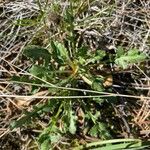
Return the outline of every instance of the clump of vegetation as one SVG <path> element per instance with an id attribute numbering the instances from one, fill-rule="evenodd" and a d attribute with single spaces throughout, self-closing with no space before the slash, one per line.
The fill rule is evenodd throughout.
<path id="1" fill-rule="evenodd" d="M 108 121 L 103 115 L 105 108 L 104 108 L 106 104 L 113 112 L 113 105 L 117 102 L 117 97 L 111 97 L 112 87 L 113 73 L 111 70 L 111 64 L 115 67 L 119 67 L 119 71 L 125 69 L 129 66 L 140 61 L 144 61 L 146 57 L 143 53 L 139 53 L 137 49 L 131 49 L 126 52 L 120 47 L 116 50 L 116 54 L 112 54 L 102 49 L 98 49 L 91 51 L 83 42 L 80 46 L 76 39 L 78 35 L 75 30 L 75 22 L 74 22 L 76 15 L 74 12 L 74 2 L 70 2 L 68 8 L 65 10 L 60 27 L 61 32 L 66 34 L 62 42 L 50 39 L 50 46 L 45 49 L 36 45 L 30 45 L 25 48 L 23 54 L 32 61 L 32 65 L 29 71 L 32 77 L 28 76 L 22 77 L 19 81 L 28 82 L 32 80 L 31 84 L 39 84 L 48 86 L 49 95 L 52 97 L 42 105 L 38 105 L 30 112 L 25 112 L 25 116 L 12 124 L 12 128 L 19 127 L 26 124 L 32 123 L 34 119 L 39 117 L 44 114 L 49 116 L 47 127 L 41 133 L 38 140 L 41 145 L 41 149 L 49 149 L 52 145 L 60 140 L 64 135 L 77 135 L 83 137 L 88 135 L 102 139 L 110 139 L 115 138 L 115 130 L 114 132 L 115 125 L 111 121 L 109 117 Z M 42 88 L 33 86 L 33 90 L 39 91 Z M 127 146 L 132 145 L 132 139 L 127 145 L 123 143 Z M 141 145 L 138 141 L 138 146 L 142 146 Z M 103 69 L 107 67 L 107 71 Z M 134 139 L 133 142 L 137 142 Z"/>
<path id="2" fill-rule="evenodd" d="M 147 55 L 136 48 L 119 44 L 115 48 L 110 49 L 106 46 L 105 41 L 98 39 L 97 34 L 88 41 L 85 37 L 91 32 L 85 29 L 86 25 L 89 29 L 92 25 L 91 23 L 99 17 L 107 17 L 112 15 L 112 10 L 115 6 L 110 4 L 109 8 L 106 8 L 108 13 L 98 12 L 95 10 L 88 10 L 88 17 L 83 17 L 83 15 L 88 9 L 89 5 L 93 5 L 99 1 L 95 1 L 83 2 L 71 0 L 64 3 L 62 3 L 55 1 L 49 6 L 47 1 L 43 8 L 39 0 L 38 3 L 40 14 L 35 18 L 17 20 L 17 26 L 36 26 L 41 27 L 30 41 L 23 49 L 23 58 L 28 62 L 27 73 L 20 76 L 13 76 L 11 80 L 13 83 L 20 84 L 30 85 L 30 92 L 25 96 L 32 99 L 24 101 L 27 106 L 34 106 L 29 110 L 24 110 L 22 117 L 17 120 L 12 121 L 10 126 L 11 130 L 18 128 L 31 130 L 35 128 L 40 134 L 35 133 L 40 149 L 45 150 L 61 148 L 62 149 L 128 149 L 141 149 L 147 147 L 148 143 L 144 143 L 141 139 L 138 139 L 137 127 L 129 124 L 133 118 L 131 114 L 126 115 L 125 104 L 128 110 L 131 108 L 132 103 L 128 102 L 128 100 L 140 98 L 140 95 L 134 95 L 134 91 L 127 87 L 122 91 L 113 86 L 122 74 L 129 75 L 131 74 L 126 74 L 130 68 L 133 69 L 137 64 L 141 65 L 150 58 Z M 92 27 L 102 33 L 105 27 L 97 24 Z M 47 95 L 35 95 L 38 93 L 43 93 Z M 115 123 L 120 121 L 120 117 L 123 123 Z M 61 4 L 65 6 L 62 11 Z M 36 99 L 44 99 L 37 102 Z M 128 76 L 129 80 L 134 77 Z M 123 106 L 122 111 L 119 105 Z M 38 123 L 40 119 L 43 123 Z M 122 131 L 127 135 L 122 135 Z M 124 97 L 128 98 L 125 101 Z"/>

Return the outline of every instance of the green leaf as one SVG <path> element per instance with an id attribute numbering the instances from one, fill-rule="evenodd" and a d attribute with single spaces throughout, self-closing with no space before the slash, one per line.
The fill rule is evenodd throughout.
<path id="1" fill-rule="evenodd" d="M 41 145 L 41 150 L 50 150 L 51 146 L 50 144 L 50 140 L 48 139 L 46 139 L 46 141 L 45 139 Z"/>
<path id="2" fill-rule="evenodd" d="M 35 76 L 42 78 L 46 79 L 44 80 L 52 78 L 53 79 L 54 74 L 55 76 L 55 71 L 52 71 L 52 67 L 51 69 L 48 69 L 48 67 L 45 67 L 37 65 L 33 65 L 29 70 L 30 73 Z"/>
<path id="3" fill-rule="evenodd" d="M 117 58 L 116 58 L 115 62 L 116 64 L 124 69 L 126 69 L 129 65 L 143 61 L 146 59 L 146 55 L 143 53 L 138 53 L 140 52 L 136 49 L 132 49 L 130 50 L 125 54 Z"/>
<path id="4" fill-rule="evenodd" d="M 101 104 L 106 100 L 98 97 L 94 97 L 96 98 L 93 98 L 93 101 L 98 102 L 96 103 Z"/>
<path id="5" fill-rule="evenodd" d="M 102 82 L 103 84 L 103 79 L 101 78 L 96 78 L 92 83 L 92 89 L 99 91 L 104 91 L 104 88 Z"/>
<path id="6" fill-rule="evenodd" d="M 51 148 L 52 144 L 53 144 L 59 141 L 62 136 L 61 135 L 59 131 L 61 131 L 57 129 L 59 128 L 53 124 L 51 124 L 46 128 L 45 128 L 39 136 L 38 141 L 41 145 L 41 148 L 43 148 L 43 150 L 47 150 L 48 147 L 48 150 Z"/>
<path id="7" fill-rule="evenodd" d="M 130 142 L 128 143 L 124 143 L 110 144 L 103 146 L 99 149 L 104 150 L 120 150 L 124 149 L 129 150 L 135 150 L 132 148 L 136 148 L 136 150 L 137 150 L 137 147 L 139 147 L 139 144 L 134 142 Z"/>
<path id="8" fill-rule="evenodd" d="M 129 56 L 134 56 L 139 54 L 139 51 L 135 48 L 131 49 L 127 52 L 128 57 Z"/>
<path id="9" fill-rule="evenodd" d="M 79 48 L 77 54 L 78 56 L 83 57 L 85 58 L 88 52 L 88 47 L 84 46 L 83 46 Z"/>
<path id="10" fill-rule="evenodd" d="M 97 125 L 95 125 L 90 129 L 89 133 L 91 136 L 96 137 L 98 136 L 98 129 Z"/>
<path id="11" fill-rule="evenodd" d="M 99 137 L 101 137 L 103 139 L 110 139 L 111 137 L 111 136 L 108 129 L 107 128 L 106 124 L 105 124 L 101 122 L 97 123 L 99 133 Z"/>
<path id="12" fill-rule="evenodd" d="M 23 28 L 23 26 L 27 27 L 36 26 L 38 24 L 38 20 L 36 19 L 31 18 L 33 19 L 26 18 L 22 18 L 24 19 L 20 19 L 16 20 L 16 21 L 15 25 L 22 26 Z"/>
<path id="13" fill-rule="evenodd" d="M 55 43 L 55 44 L 59 51 L 58 51 L 60 56 L 65 60 L 68 60 L 69 58 L 67 49 L 65 48 L 63 44 L 56 42 Z"/>
<path id="14" fill-rule="evenodd" d="M 67 49 L 64 47 L 64 45 L 58 42 L 55 42 L 51 41 L 51 46 L 53 50 L 53 56 L 56 62 L 57 61 L 59 63 L 68 63 L 66 62 L 70 61 Z"/>
<path id="15" fill-rule="evenodd" d="M 96 50 L 96 54 L 97 60 L 101 60 L 106 56 L 106 52 L 102 50 Z"/>
<path id="16" fill-rule="evenodd" d="M 35 65 L 33 65 L 29 70 L 31 74 L 32 74 L 36 76 L 40 74 L 44 74 L 43 75 L 47 73 L 48 73 L 48 72 L 47 68 L 41 66 Z"/>
<path id="17" fill-rule="evenodd" d="M 104 123 L 96 122 L 94 126 L 90 129 L 89 134 L 92 136 L 97 137 L 101 137 L 102 139 L 106 139 L 111 138 L 111 137 L 107 128 L 106 129 L 106 125 Z"/>
<path id="18" fill-rule="evenodd" d="M 79 146 L 74 150 L 80 149 L 84 149 L 99 150 L 119 150 L 126 149 L 135 150 L 143 147 L 142 145 L 142 141 L 138 139 L 114 139 L 112 140 L 104 140 L 103 142 L 103 140 L 90 143 L 88 143 L 83 146 Z"/>
<path id="19" fill-rule="evenodd" d="M 59 141 L 62 136 L 60 135 L 62 134 L 57 134 L 59 133 L 55 134 L 51 134 L 50 137 L 51 143 L 55 143 Z"/>
<path id="20" fill-rule="evenodd" d="M 25 49 L 23 51 L 24 55 L 29 58 L 33 60 L 34 61 L 44 60 L 43 61 L 43 63 L 46 67 L 48 65 L 51 59 L 51 56 L 48 50 L 44 48 L 34 45 L 29 46 L 25 47 Z"/>
<path id="21" fill-rule="evenodd" d="M 27 116 L 23 117 L 17 121 L 12 121 L 10 124 L 10 128 L 12 129 L 17 128 L 30 123 L 31 122 L 31 118 Z"/>
<path id="22" fill-rule="evenodd" d="M 86 63 L 86 59 L 84 59 L 84 58 L 79 56 L 78 58 L 78 62 L 82 65 L 84 65 Z"/>
<path id="23" fill-rule="evenodd" d="M 73 114 L 73 111 L 70 111 L 70 121 L 69 130 L 71 134 L 75 134 L 76 132 L 76 118 Z"/>
<path id="24" fill-rule="evenodd" d="M 29 76 L 24 76 L 20 77 L 16 76 L 13 76 L 11 79 L 11 81 L 22 82 L 27 82 L 27 84 L 30 80 L 29 81 Z"/>
<path id="25" fill-rule="evenodd" d="M 86 65 L 90 63 L 94 63 L 98 61 L 100 61 L 105 57 L 106 53 L 105 51 L 101 50 L 97 50 L 95 54 L 94 55 L 90 54 L 90 58 L 88 59 L 87 60 Z"/>
<path id="26" fill-rule="evenodd" d="M 117 58 L 122 57 L 120 56 L 124 55 L 125 52 L 122 46 L 119 46 L 116 51 L 116 54 Z"/>
<path id="27" fill-rule="evenodd" d="M 94 124 L 96 124 L 97 116 L 93 115 L 90 111 L 87 111 L 88 115 L 87 118 L 88 116 L 88 120 L 90 118 Z"/>
<path id="28" fill-rule="evenodd" d="M 66 10 L 65 20 L 67 23 L 72 24 L 74 22 L 74 18 L 69 9 Z"/>

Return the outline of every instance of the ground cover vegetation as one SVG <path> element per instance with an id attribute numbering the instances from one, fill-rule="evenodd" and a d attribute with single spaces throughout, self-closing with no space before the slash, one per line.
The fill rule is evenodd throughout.
<path id="1" fill-rule="evenodd" d="M 137 0 L 133 1 L 127 0 L 123 1 L 87 0 L 83 1 L 79 0 L 43 0 L 13 1 L 8 0 L 0 3 L 0 70 L 0 131 L 0 149 L 34 150 L 65 149 L 93 149 L 107 150 L 126 149 L 149 149 L 150 125 L 150 73 L 149 69 L 150 51 L 150 1 Z"/>

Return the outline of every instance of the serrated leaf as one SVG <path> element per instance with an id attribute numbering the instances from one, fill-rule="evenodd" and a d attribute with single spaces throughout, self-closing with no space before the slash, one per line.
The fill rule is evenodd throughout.
<path id="1" fill-rule="evenodd" d="M 46 65 L 48 65 L 49 61 L 50 63 L 51 56 L 48 50 L 39 46 L 34 45 L 30 45 L 30 46 L 25 47 L 23 51 L 23 54 L 27 57 L 33 60 L 34 61 L 38 61 L 42 59 L 44 62 L 43 64 Z"/>
<path id="2" fill-rule="evenodd" d="M 101 60 L 105 57 L 106 54 L 105 51 L 99 50 L 98 49 L 94 55 L 90 55 L 91 58 L 87 59 L 86 65 L 90 63 L 94 63 Z"/>
<path id="3" fill-rule="evenodd" d="M 120 56 L 124 55 L 125 52 L 122 46 L 119 46 L 116 51 L 117 58 L 118 57 L 122 57 Z"/>
<path id="4" fill-rule="evenodd" d="M 89 133 L 91 136 L 96 137 L 98 136 L 98 130 L 97 125 L 95 125 L 90 129 Z"/>
<path id="5" fill-rule="evenodd" d="M 121 56 L 118 58 L 116 58 L 115 63 L 124 69 L 126 69 L 128 66 L 129 65 L 140 62 L 146 59 L 146 55 L 143 53 L 139 53 L 137 49 L 132 49 L 130 50 L 125 54 Z"/>
<path id="6" fill-rule="evenodd" d="M 128 57 L 129 56 L 133 56 L 138 55 L 139 51 L 135 48 L 131 49 L 127 52 Z"/>
<path id="7" fill-rule="evenodd" d="M 89 134 L 92 136 L 97 137 L 101 137 L 102 139 L 106 139 L 111 138 L 111 135 L 109 133 L 108 129 L 107 129 L 105 124 L 100 122 L 96 122 L 94 126 L 90 129 Z"/>
<path id="8" fill-rule="evenodd" d="M 101 138 L 106 139 L 110 139 L 111 137 L 111 136 L 108 129 L 106 124 L 101 122 L 100 122 L 96 125 L 98 125 L 99 135 Z"/>

